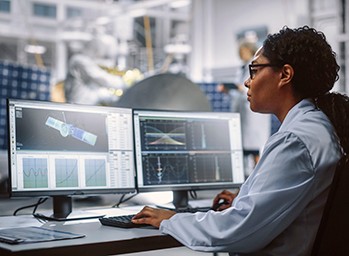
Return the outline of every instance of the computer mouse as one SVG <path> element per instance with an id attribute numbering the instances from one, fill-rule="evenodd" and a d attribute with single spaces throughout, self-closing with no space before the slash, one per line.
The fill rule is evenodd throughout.
<path id="1" fill-rule="evenodd" d="M 219 201 L 211 207 L 212 210 L 217 211 L 220 207 L 220 206 L 228 204 L 228 202 L 224 200 L 221 200 Z"/>

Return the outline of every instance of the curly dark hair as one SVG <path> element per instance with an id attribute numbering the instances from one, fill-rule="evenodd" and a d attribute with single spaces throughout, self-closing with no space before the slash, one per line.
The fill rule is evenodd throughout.
<path id="1" fill-rule="evenodd" d="M 344 154 L 349 155 L 349 97 L 346 95 L 334 92 L 331 93 L 328 93 L 324 95 L 317 98 L 316 101 L 317 106 L 326 114 L 331 121 L 336 130 L 337 135 L 339 139 Z"/>
<path id="2" fill-rule="evenodd" d="M 336 55 L 332 50 L 331 46 L 327 43 L 325 35 L 321 32 L 307 26 L 294 29 L 285 27 L 277 33 L 268 36 L 263 45 L 263 55 L 267 57 L 271 63 L 280 66 L 287 64 L 291 65 L 295 72 L 292 80 L 292 84 L 296 93 L 303 98 L 313 98 L 323 94 L 331 90 L 335 82 L 338 78 L 339 67 L 336 61 Z"/>
<path id="3" fill-rule="evenodd" d="M 349 150 L 349 100 L 348 96 L 338 93 L 329 93 L 340 76 L 338 76 L 339 66 L 336 60 L 336 56 L 323 33 L 307 26 L 302 27 L 294 29 L 285 27 L 275 34 L 269 35 L 263 44 L 263 55 L 273 64 L 280 67 L 286 64 L 292 65 L 294 72 L 294 76 L 292 80 L 292 86 L 296 94 L 302 98 L 312 98 L 316 104 L 328 117 L 335 128 L 343 150 L 343 153 L 348 154 Z"/>

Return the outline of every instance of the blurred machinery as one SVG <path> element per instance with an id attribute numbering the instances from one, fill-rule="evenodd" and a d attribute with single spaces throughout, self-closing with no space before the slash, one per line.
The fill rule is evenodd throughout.
<path id="1" fill-rule="evenodd" d="M 118 51 L 118 43 L 115 37 L 106 33 L 104 26 L 96 26 L 93 30 L 93 36 L 91 40 L 87 42 L 72 41 L 70 44 L 71 57 L 69 58 L 67 74 L 64 84 L 65 99 L 67 102 L 74 103 L 94 105 L 98 104 L 103 105 L 108 105 L 113 102 L 118 100 L 119 97 L 128 86 L 123 80 L 121 75 L 111 73 L 110 70 L 116 66 L 116 62 Z"/>
<path id="2" fill-rule="evenodd" d="M 123 96 L 115 103 L 115 106 L 124 107 L 151 109 L 182 110 L 193 111 L 211 111 L 211 105 L 205 94 L 201 91 L 200 87 L 183 76 L 178 74 L 164 73 L 151 76 L 135 84 L 125 92 Z"/>

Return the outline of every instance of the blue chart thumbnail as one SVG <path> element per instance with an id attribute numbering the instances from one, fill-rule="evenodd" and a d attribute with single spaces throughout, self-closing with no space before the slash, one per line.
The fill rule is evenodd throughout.
<path id="1" fill-rule="evenodd" d="M 56 159 L 55 161 L 55 165 L 56 175 L 55 173 L 56 179 L 56 186 L 59 187 L 78 187 L 78 163 L 77 159 Z"/>
<path id="2" fill-rule="evenodd" d="M 106 164 L 104 159 L 86 159 L 85 162 L 85 172 L 86 186 L 89 187 L 102 186 L 106 186 Z"/>
<path id="3" fill-rule="evenodd" d="M 48 168 L 47 159 L 43 158 L 24 158 L 23 161 L 23 180 L 24 188 L 47 188 L 48 186 Z"/>

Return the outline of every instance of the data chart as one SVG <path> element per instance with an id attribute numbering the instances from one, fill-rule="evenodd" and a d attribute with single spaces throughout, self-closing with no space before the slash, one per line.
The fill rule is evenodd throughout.
<path id="1" fill-rule="evenodd" d="M 148 122 L 144 126 L 144 136 L 145 146 L 147 150 L 156 149 L 185 149 L 186 147 L 185 140 L 186 142 L 186 134 L 185 127 L 183 122 L 158 122 L 153 120 Z"/>
<path id="2" fill-rule="evenodd" d="M 24 188 L 47 188 L 48 186 L 48 170 L 47 159 L 43 158 L 24 158 L 23 161 L 23 184 Z"/>
<path id="3" fill-rule="evenodd" d="M 150 154 L 143 157 L 143 162 L 146 168 L 145 170 L 144 183 L 147 184 L 158 184 L 181 183 L 185 183 L 189 182 L 188 171 L 188 156 L 186 155 L 181 156 L 173 154 L 161 155 L 154 154 Z"/>
<path id="4" fill-rule="evenodd" d="M 56 159 L 55 162 L 55 167 L 56 173 L 55 171 L 56 183 L 56 187 L 64 188 L 67 187 L 78 187 L 78 160 L 76 159 Z"/>
<path id="5" fill-rule="evenodd" d="M 87 187 L 91 187 L 106 186 L 106 163 L 104 159 L 86 159 L 85 162 L 85 175 L 86 185 Z"/>

